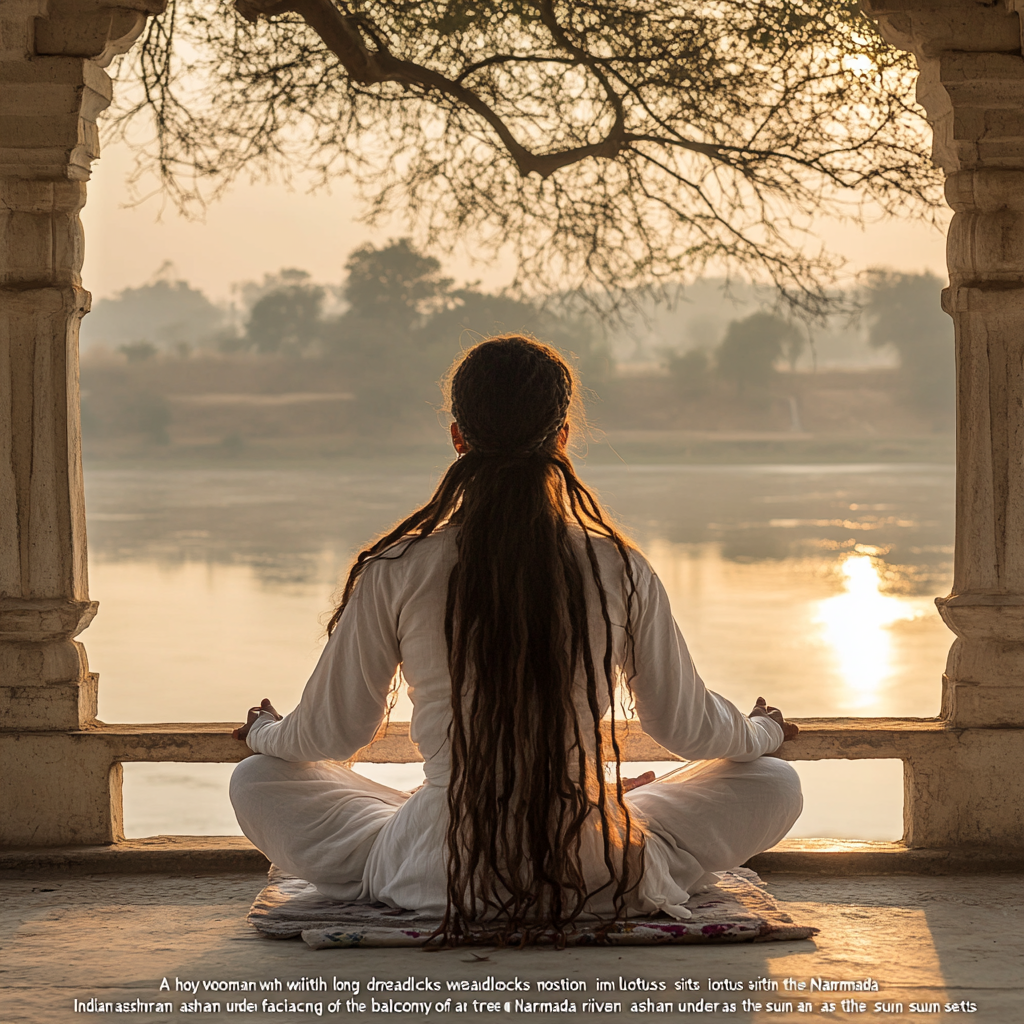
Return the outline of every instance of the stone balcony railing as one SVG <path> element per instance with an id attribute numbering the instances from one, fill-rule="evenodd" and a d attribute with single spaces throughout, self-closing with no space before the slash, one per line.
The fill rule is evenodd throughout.
<path id="1" fill-rule="evenodd" d="M 241 761 L 249 749 L 231 736 L 234 723 L 97 724 L 75 731 L 21 733 L 19 742 L 38 745 L 40 759 L 51 763 L 59 749 L 63 770 L 73 775 L 69 783 L 84 799 L 60 825 L 59 835 L 48 836 L 44 821 L 19 843 L 0 852 L 0 867 L 58 865 L 86 869 L 170 870 L 187 865 L 206 869 L 259 866 L 263 858 L 243 838 L 171 837 L 124 841 L 121 810 L 122 764 L 136 762 L 225 763 Z M 760 869 L 853 873 L 875 873 L 1003 869 L 1024 867 L 1019 852 L 994 846 L 961 848 L 952 854 L 947 847 L 948 824 L 941 795 L 932 792 L 936 772 L 949 762 L 953 749 L 976 743 L 979 729 L 955 728 L 940 719 L 851 718 L 797 720 L 801 734 L 781 749 L 786 760 L 861 759 L 900 759 L 905 765 L 905 834 L 901 842 L 873 843 L 826 840 L 789 841 L 756 859 Z M 353 760 L 366 763 L 412 763 L 422 760 L 410 738 L 408 722 L 390 722 Z M 681 761 L 644 733 L 638 723 L 627 721 L 616 726 L 623 762 Z M 984 794 L 979 794 L 978 815 L 986 814 Z M 53 802 L 54 794 L 42 794 L 44 804 Z"/>
<path id="2" fill-rule="evenodd" d="M 820 718 L 793 720 L 800 726 L 800 736 L 783 746 L 780 756 L 787 760 L 860 759 L 890 758 L 907 762 L 935 757 L 963 731 L 949 728 L 940 719 L 886 718 Z M 98 724 L 94 727 L 69 734 L 87 745 L 102 744 L 110 764 L 129 762 L 238 762 L 249 754 L 248 748 L 230 735 L 236 725 L 227 723 L 172 724 Z M 390 722 L 381 730 L 381 734 L 354 757 L 354 761 L 377 764 L 415 763 L 422 760 L 409 735 L 409 722 Z M 616 731 L 624 761 L 683 761 L 645 734 L 637 723 L 618 722 Z M 606 740 L 611 736 L 606 722 L 603 729 Z"/>

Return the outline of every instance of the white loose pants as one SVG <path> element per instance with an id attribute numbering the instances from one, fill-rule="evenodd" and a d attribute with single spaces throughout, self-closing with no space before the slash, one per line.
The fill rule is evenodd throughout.
<path id="1" fill-rule="evenodd" d="M 291 762 L 256 754 L 239 763 L 231 778 L 230 795 L 242 831 L 270 860 L 288 872 L 313 882 L 322 893 L 338 900 L 374 899 L 409 909 L 442 912 L 445 904 L 444 831 L 447 819 L 446 789 L 428 784 L 411 795 L 374 782 L 335 762 Z M 645 887 L 657 903 L 681 904 L 692 890 L 707 882 L 705 874 L 734 867 L 782 840 L 799 815 L 803 806 L 798 775 L 788 763 L 771 756 L 745 762 L 721 760 L 694 763 L 678 777 L 638 788 L 625 798 L 645 823 L 649 834 Z"/>

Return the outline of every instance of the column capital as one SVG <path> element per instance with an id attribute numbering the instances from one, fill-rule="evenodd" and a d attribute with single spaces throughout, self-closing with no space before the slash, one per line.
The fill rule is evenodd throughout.
<path id="1" fill-rule="evenodd" d="M 111 82 L 104 69 L 117 54 L 126 52 L 142 32 L 147 16 L 162 12 L 167 0 L 118 0 L 113 4 L 92 0 L 5 0 L 0 26 L 0 177 L 42 180 L 69 179 L 83 181 L 89 178 L 91 162 L 99 156 L 97 117 L 112 102 Z"/>
<path id="2" fill-rule="evenodd" d="M 69 56 L 85 58 L 102 68 L 107 67 L 116 55 L 127 52 L 142 33 L 148 16 L 162 13 L 166 6 L 166 0 L 85 0 L 47 0 L 45 16 L 36 17 L 34 31 L 34 53 L 38 56 Z"/>
<path id="3" fill-rule="evenodd" d="M 971 168 L 1024 168 L 1024 61 L 1020 10 L 1024 8 L 1024 0 L 1006 0 L 994 3 L 989 0 L 861 0 L 862 9 L 876 21 L 885 40 L 915 55 L 920 71 L 917 87 L 917 100 L 925 110 L 933 131 L 933 161 L 948 174 Z"/>
<path id="4" fill-rule="evenodd" d="M 878 23 L 882 35 L 890 44 L 914 54 L 919 60 L 933 58 L 945 52 L 994 52 L 1021 53 L 1022 41 L 1020 21 L 1016 16 L 1019 7 L 1024 7 L 1024 0 L 860 0 L 861 10 Z"/>

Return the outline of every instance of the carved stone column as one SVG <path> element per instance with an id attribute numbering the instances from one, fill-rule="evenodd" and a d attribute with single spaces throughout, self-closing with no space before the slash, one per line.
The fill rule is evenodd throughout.
<path id="1" fill-rule="evenodd" d="M 955 752 L 946 763 L 909 763 L 906 778 L 906 841 L 917 846 L 999 845 L 1024 848 L 1024 785 L 1020 768 L 1024 719 L 1024 67 L 1020 18 L 1013 0 L 864 0 L 888 41 L 915 54 L 920 70 L 918 97 L 934 129 L 933 158 L 946 174 L 946 198 L 955 212 L 949 231 L 947 250 L 950 285 L 943 293 L 943 306 L 955 322 L 957 371 L 957 481 L 955 563 L 952 594 L 936 601 L 943 618 L 956 635 L 943 679 L 942 716 L 951 727 L 965 728 Z"/>
<path id="2" fill-rule="evenodd" d="M 42 767 L 44 733 L 81 729 L 96 719 L 97 684 L 81 645 L 72 639 L 92 621 L 97 605 L 89 600 L 79 420 L 78 328 L 90 301 L 81 284 L 83 241 L 80 219 L 91 160 L 98 156 L 97 115 L 111 102 L 110 80 L 102 68 L 140 35 L 147 13 L 162 10 L 162 0 L 119 0 L 119 7 L 103 6 L 96 0 L 5 0 L 0 9 L 0 732 L 3 742 L 4 793 L 0 807 L 0 844 L 110 841 L 120 833 L 120 787 L 105 777 L 93 783 L 72 764 Z M 46 779 L 47 768 L 64 776 Z"/>

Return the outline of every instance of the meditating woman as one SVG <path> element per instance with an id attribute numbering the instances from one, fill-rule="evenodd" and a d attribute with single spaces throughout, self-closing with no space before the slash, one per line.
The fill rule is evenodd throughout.
<path id="1" fill-rule="evenodd" d="M 661 911 L 683 919 L 691 892 L 783 838 L 803 806 L 797 777 L 787 762 L 770 756 L 797 730 L 761 699 L 749 716 L 707 688 L 697 675 L 659 579 L 578 478 L 566 449 L 577 394 L 572 371 L 554 349 L 524 336 L 508 335 L 479 343 L 459 360 L 450 376 L 451 435 L 457 455 L 429 502 L 357 556 L 328 629 L 329 640 L 295 710 L 281 718 L 266 699 L 236 734 L 257 754 L 239 763 L 231 780 L 231 799 L 243 831 L 273 862 L 339 900 L 367 899 L 438 915 L 449 942 L 472 930 L 495 938 L 561 936 L 581 917 L 609 920 Z M 385 716 L 389 693 L 400 667 L 413 708 L 410 733 L 424 760 L 425 785 L 409 794 L 368 780 L 342 764 L 371 740 Z M 620 762 L 624 694 L 648 734 L 676 755 L 699 762 L 674 780 L 623 779 Z"/>

